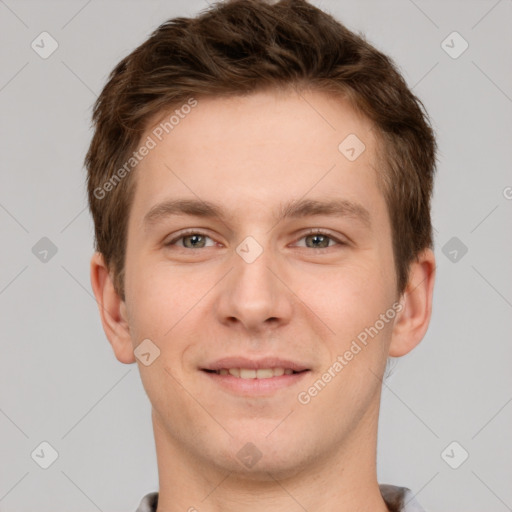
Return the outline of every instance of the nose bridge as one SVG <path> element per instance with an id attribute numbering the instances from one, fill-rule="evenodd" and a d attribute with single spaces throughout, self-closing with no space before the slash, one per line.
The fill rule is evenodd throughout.
<path id="1" fill-rule="evenodd" d="M 268 241 L 268 236 L 264 241 L 262 236 L 260 236 L 261 243 L 253 236 L 247 236 L 236 248 L 233 257 L 233 263 L 235 267 L 234 286 L 233 293 L 238 294 L 241 299 L 245 299 L 247 306 L 252 302 L 253 306 L 268 307 L 271 300 L 275 295 L 274 291 L 275 287 L 275 277 L 270 270 L 274 262 L 272 252 L 271 245 Z"/>
<path id="2" fill-rule="evenodd" d="M 218 303 L 218 312 L 221 321 L 236 319 L 248 329 L 256 329 L 264 326 L 267 319 L 285 320 L 291 313 L 290 300 L 286 292 L 286 288 L 275 275 L 277 264 L 268 236 L 260 235 L 261 244 L 254 236 L 247 236 L 235 249 L 232 259 L 233 270 L 229 274 Z"/>

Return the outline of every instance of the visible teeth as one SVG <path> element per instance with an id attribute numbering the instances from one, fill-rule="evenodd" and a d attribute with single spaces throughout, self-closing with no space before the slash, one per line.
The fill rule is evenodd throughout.
<path id="1" fill-rule="evenodd" d="M 234 368 L 230 368 L 228 369 L 223 369 L 217 370 L 216 374 L 223 375 L 229 375 L 240 378 L 245 379 L 265 379 L 285 375 L 289 375 L 293 374 L 293 369 L 277 368 L 254 369 Z"/>
<path id="2" fill-rule="evenodd" d="M 257 369 L 256 374 L 256 378 L 261 379 L 270 378 L 274 376 L 274 371 L 271 369 Z"/>

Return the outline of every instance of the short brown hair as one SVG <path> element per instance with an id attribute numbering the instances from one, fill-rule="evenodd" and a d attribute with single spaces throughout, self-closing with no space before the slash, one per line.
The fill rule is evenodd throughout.
<path id="1" fill-rule="evenodd" d="M 116 65 L 94 106 L 93 114 L 94 134 L 85 159 L 89 204 L 95 227 L 95 249 L 103 254 L 119 295 L 124 300 L 124 269 L 128 218 L 134 191 L 134 177 L 130 174 L 115 182 L 116 174 L 135 151 L 149 120 L 192 97 L 243 95 L 269 88 L 280 89 L 291 87 L 329 92 L 346 96 L 352 106 L 373 122 L 379 143 L 378 153 L 383 165 L 377 174 L 390 217 L 398 294 L 404 293 L 408 281 L 409 267 L 421 250 L 433 247 L 430 207 L 436 160 L 436 140 L 423 104 L 409 89 L 392 60 L 326 13 L 303 0 L 229 0 L 215 4 L 195 18 L 180 17 L 168 20 L 155 30 L 147 40 Z M 103 187 L 106 182 L 110 183 L 108 195 Z"/>

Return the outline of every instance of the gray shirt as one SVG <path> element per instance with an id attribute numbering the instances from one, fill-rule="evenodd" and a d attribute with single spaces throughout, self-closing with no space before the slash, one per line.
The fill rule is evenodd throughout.
<path id="1" fill-rule="evenodd" d="M 411 490 L 407 488 L 395 486 L 387 484 L 380 484 L 379 487 L 384 500 L 388 508 L 393 512 L 426 512 L 416 500 Z M 158 492 L 153 492 L 144 496 L 135 512 L 156 512 L 158 501 Z"/>

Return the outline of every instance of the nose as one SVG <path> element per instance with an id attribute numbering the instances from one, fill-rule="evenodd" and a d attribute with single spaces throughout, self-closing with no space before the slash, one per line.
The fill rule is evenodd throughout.
<path id="1" fill-rule="evenodd" d="M 293 293 L 287 286 L 284 265 L 280 264 L 279 259 L 270 248 L 265 248 L 254 240 L 251 236 L 247 238 L 246 243 L 242 242 L 232 256 L 232 269 L 222 281 L 218 291 L 219 295 L 216 304 L 216 313 L 220 322 L 231 327 L 237 327 L 252 332 L 256 332 L 286 324 L 290 321 L 293 309 Z"/>

